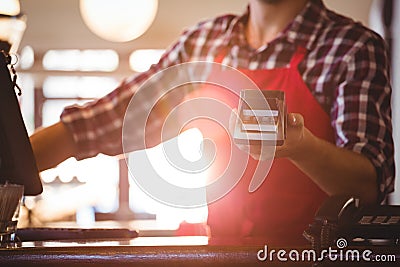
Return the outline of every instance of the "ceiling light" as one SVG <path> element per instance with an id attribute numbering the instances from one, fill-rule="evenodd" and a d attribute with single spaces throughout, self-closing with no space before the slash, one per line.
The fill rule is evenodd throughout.
<path id="1" fill-rule="evenodd" d="M 20 4 L 18 0 L 1 0 L 0 3 L 0 50 L 10 51 L 14 53 L 16 52 L 26 27 L 25 16 L 22 15 L 20 11 Z"/>
<path id="2" fill-rule="evenodd" d="M 18 0 L 3 0 L 1 1 L 0 2 L 0 12 L 1 14 L 14 16 L 19 14 L 20 12 L 20 4 Z"/>
<path id="3" fill-rule="evenodd" d="M 80 0 L 80 9 L 81 15 L 85 23 L 91 31 L 100 37 L 106 40 L 116 42 L 125 42 L 130 41 L 139 37 L 149 28 L 153 21 L 157 12 L 158 0 L 84 0 Z"/>

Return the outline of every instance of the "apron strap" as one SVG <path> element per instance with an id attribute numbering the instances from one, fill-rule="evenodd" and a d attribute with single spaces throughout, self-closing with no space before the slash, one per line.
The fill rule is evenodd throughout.
<path id="1" fill-rule="evenodd" d="M 296 50 L 296 51 L 292 57 L 291 61 L 290 62 L 290 67 L 295 67 L 297 70 L 297 68 L 301 61 L 302 62 L 307 52 L 307 49 L 303 47 L 298 46 Z"/>

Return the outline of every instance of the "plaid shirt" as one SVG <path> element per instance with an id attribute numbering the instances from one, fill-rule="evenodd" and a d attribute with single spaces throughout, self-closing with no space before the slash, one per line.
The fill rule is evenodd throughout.
<path id="1" fill-rule="evenodd" d="M 380 37 L 360 24 L 326 9 L 321 0 L 312 0 L 285 30 L 273 41 L 257 49 L 250 47 L 246 41 L 245 32 L 245 25 L 249 15 L 248 9 L 243 16 L 226 15 L 202 22 L 184 32 L 175 44 L 168 49 L 157 64 L 153 65 L 148 71 L 138 74 L 125 81 L 111 93 L 100 99 L 81 107 L 77 106 L 66 107 L 60 118 L 71 131 L 80 151 L 75 157 L 79 159 L 90 157 L 100 153 L 115 155 L 122 153 L 122 125 L 127 105 L 135 92 L 146 79 L 164 68 L 185 62 L 196 61 L 213 61 L 221 50 L 227 51 L 222 63 L 236 68 L 259 69 L 269 69 L 288 65 L 293 54 L 298 46 L 305 47 L 308 52 L 304 60 L 299 66 L 299 70 L 305 82 L 316 99 L 331 118 L 331 124 L 336 134 L 336 145 L 363 154 L 371 160 L 377 171 L 382 197 L 393 190 L 394 176 L 394 159 L 391 118 L 391 89 L 386 45 Z M 160 119 L 153 117 L 146 124 L 155 129 L 161 125 Z M 147 110 L 148 103 L 144 100 L 142 106 L 136 106 L 135 111 L 140 118 L 141 110 Z"/>

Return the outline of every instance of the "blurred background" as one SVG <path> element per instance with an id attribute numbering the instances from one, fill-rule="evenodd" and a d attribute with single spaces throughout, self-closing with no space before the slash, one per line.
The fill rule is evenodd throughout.
<path id="1" fill-rule="evenodd" d="M 114 89 L 124 78 L 145 70 L 159 59 L 162 52 L 173 43 L 184 29 L 202 20 L 224 13 L 242 13 L 246 8 L 247 0 L 213 0 L 191 1 L 180 0 L 128 1 L 139 6 L 129 12 L 127 17 L 134 25 L 143 24 L 143 29 L 133 33 L 131 37 L 126 35 L 127 31 L 120 31 L 124 27 L 110 28 L 114 22 L 123 18 L 124 8 L 118 12 L 119 0 L 112 0 L 115 10 L 101 10 L 100 0 L 20 0 L 20 8 L 26 19 L 26 28 L 17 52 L 19 59 L 17 67 L 19 85 L 23 90 L 21 102 L 24 119 L 30 134 L 37 128 L 55 123 L 58 119 L 63 107 L 75 103 L 83 103 L 102 96 Z M 101 155 L 77 163 L 73 158 L 55 168 L 41 173 L 45 190 L 39 197 L 26 197 L 24 212 L 25 223 L 29 225 L 53 225 L 70 223 L 82 227 L 89 227 L 100 222 L 130 222 L 132 227 L 139 228 L 145 231 L 175 231 L 182 222 L 200 224 L 207 219 L 207 211 L 206 207 L 190 210 L 167 207 L 153 200 L 138 189 L 134 182 L 129 178 L 130 174 L 123 159 Z M 327 6 L 364 24 L 383 34 L 381 15 L 382 1 L 362 0 L 325 0 Z M 111 26 L 104 33 L 97 29 L 103 25 Z M 187 142 L 186 146 L 193 145 L 193 137 L 181 142 Z M 400 202 L 400 197 L 391 197 L 393 202 Z M 130 158 L 132 160 L 143 152 L 138 152 Z M 143 2 L 147 2 L 147 6 L 143 6 Z M 142 22 L 148 18 L 147 24 Z M 155 150 L 154 157 L 158 157 Z M 164 169 L 160 172 L 169 172 Z"/>

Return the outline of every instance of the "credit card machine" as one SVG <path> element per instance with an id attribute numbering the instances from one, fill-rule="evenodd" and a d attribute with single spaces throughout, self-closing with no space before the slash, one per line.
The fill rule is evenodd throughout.
<path id="1" fill-rule="evenodd" d="M 315 249 L 323 249 L 335 245 L 338 239 L 345 239 L 349 246 L 375 246 L 379 245 L 392 246 L 400 246 L 399 240 L 400 238 L 400 206 L 394 205 L 360 205 L 359 199 L 352 197 L 340 195 L 333 196 L 326 200 L 316 213 L 314 220 L 307 230 L 305 230 L 304 235 L 311 243 Z"/>
<path id="2" fill-rule="evenodd" d="M 267 90 L 245 89 L 240 92 L 240 96 L 238 108 L 238 116 L 235 124 L 234 135 L 233 135 L 235 143 L 240 144 L 252 144 L 274 145 L 278 146 L 283 145 L 286 135 L 286 120 L 287 114 L 286 110 L 285 95 L 283 91 L 273 90 Z"/>

